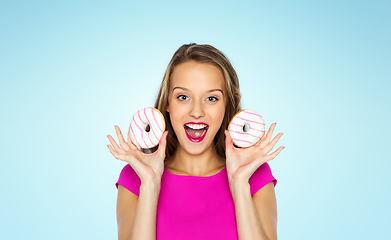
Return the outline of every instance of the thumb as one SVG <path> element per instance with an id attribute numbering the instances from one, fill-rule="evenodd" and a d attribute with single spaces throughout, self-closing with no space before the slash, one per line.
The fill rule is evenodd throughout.
<path id="1" fill-rule="evenodd" d="M 226 138 L 225 140 L 226 150 L 226 155 L 230 155 L 232 154 L 234 150 L 233 143 L 232 139 L 228 130 L 225 130 L 225 134 Z"/>
<path id="2" fill-rule="evenodd" d="M 160 139 L 158 149 L 157 148 L 157 153 L 162 154 L 160 155 L 165 156 L 165 152 L 167 140 L 168 131 L 164 131 Z"/>

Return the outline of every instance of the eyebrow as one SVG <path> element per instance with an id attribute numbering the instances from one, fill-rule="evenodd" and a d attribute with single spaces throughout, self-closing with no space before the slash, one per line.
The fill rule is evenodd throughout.
<path id="1" fill-rule="evenodd" d="M 173 91 L 176 89 L 181 89 L 186 91 L 189 89 L 182 87 L 181 87 L 177 86 L 179 87 L 175 87 L 174 86 Z M 207 92 L 220 91 L 223 95 L 223 91 L 220 89 L 212 89 Z"/>

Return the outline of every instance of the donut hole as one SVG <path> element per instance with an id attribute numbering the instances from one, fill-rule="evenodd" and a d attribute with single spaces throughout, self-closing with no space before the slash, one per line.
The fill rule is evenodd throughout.
<path id="1" fill-rule="evenodd" d="M 146 132 L 150 132 L 150 125 L 149 124 L 145 124 L 144 129 Z"/>
<path id="2" fill-rule="evenodd" d="M 248 124 L 244 124 L 243 126 L 243 130 L 244 132 L 248 132 L 250 130 L 250 126 Z"/>

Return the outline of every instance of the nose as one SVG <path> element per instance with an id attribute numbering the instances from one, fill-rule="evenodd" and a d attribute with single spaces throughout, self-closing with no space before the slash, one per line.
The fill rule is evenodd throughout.
<path id="1" fill-rule="evenodd" d="M 193 117 L 197 119 L 204 116 L 204 112 L 203 110 L 202 103 L 198 101 L 194 101 L 192 105 L 192 107 L 189 113 L 190 116 Z"/>

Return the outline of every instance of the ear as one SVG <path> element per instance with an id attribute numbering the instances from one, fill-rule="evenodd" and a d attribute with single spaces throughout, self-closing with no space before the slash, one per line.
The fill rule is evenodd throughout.
<path id="1" fill-rule="evenodd" d="M 169 112 L 169 105 L 167 105 L 166 110 L 166 112 Z"/>

